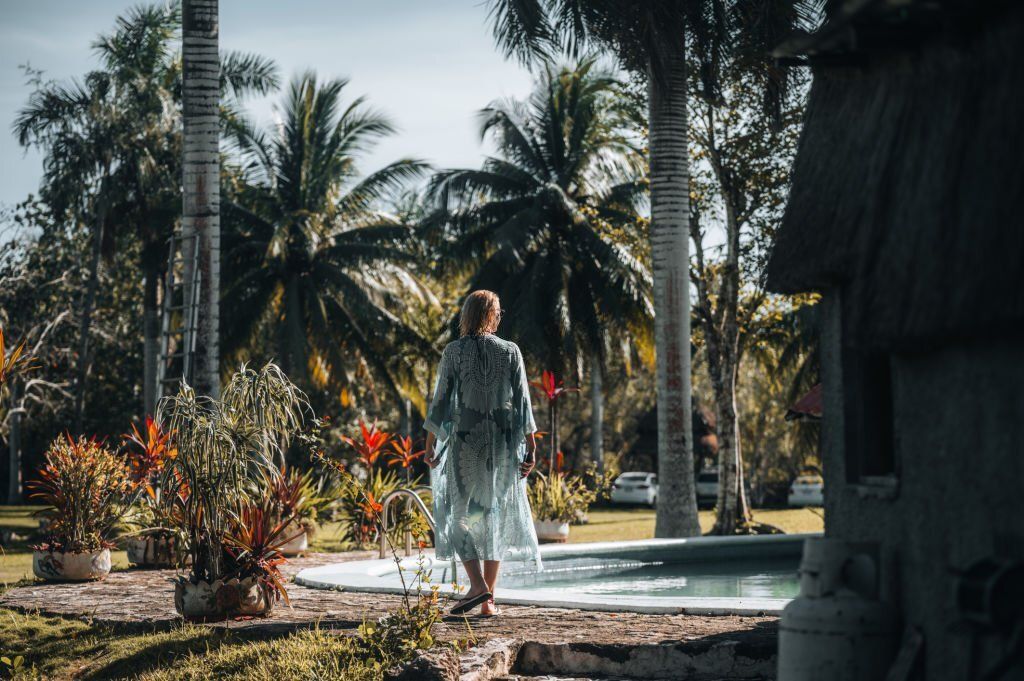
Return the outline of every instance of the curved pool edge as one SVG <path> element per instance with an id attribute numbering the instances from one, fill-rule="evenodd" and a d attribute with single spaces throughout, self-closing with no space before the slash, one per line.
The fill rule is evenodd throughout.
<path id="1" fill-rule="evenodd" d="M 494 600 L 502 604 L 617 612 L 633 612 L 649 614 L 734 615 L 740 616 L 779 615 L 791 599 L 781 598 L 667 597 L 574 594 L 569 599 L 562 591 L 542 589 L 517 589 L 498 587 Z M 648 554 L 666 552 L 699 555 L 703 558 L 744 549 L 754 549 L 761 555 L 794 550 L 806 539 L 821 534 L 801 534 L 797 535 L 766 535 L 743 537 L 698 537 L 683 539 L 657 539 L 622 542 L 607 542 L 542 545 L 541 559 L 574 556 L 632 553 Z M 404 588 L 399 584 L 394 559 L 378 559 L 335 563 L 302 570 L 295 578 L 295 583 L 311 588 L 353 592 L 401 594 Z M 422 555 L 401 558 L 402 569 L 411 579 L 421 560 L 429 571 L 436 563 L 432 551 L 424 551 Z M 441 595 L 455 594 L 451 584 L 437 582 Z M 448 563 L 437 561 L 439 568 Z"/>

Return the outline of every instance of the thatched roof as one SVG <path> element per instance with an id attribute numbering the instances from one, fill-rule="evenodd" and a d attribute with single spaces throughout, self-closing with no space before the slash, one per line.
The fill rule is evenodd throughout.
<path id="1" fill-rule="evenodd" d="M 851 342 L 878 347 L 915 347 L 923 342 L 1024 329 L 1024 48 L 1024 7 L 978 2 L 973 30 L 954 31 L 941 23 L 931 32 L 916 27 L 917 46 L 905 47 L 888 24 L 889 48 L 812 57 L 814 77 L 787 210 L 768 267 L 768 288 L 785 293 L 843 286 L 844 327 Z M 861 18 L 861 26 L 877 19 Z"/>
<path id="2" fill-rule="evenodd" d="M 822 384 L 818 383 L 807 393 L 800 398 L 794 405 L 790 407 L 785 416 L 785 421 L 806 420 L 818 421 L 822 418 L 823 408 L 823 401 Z"/>

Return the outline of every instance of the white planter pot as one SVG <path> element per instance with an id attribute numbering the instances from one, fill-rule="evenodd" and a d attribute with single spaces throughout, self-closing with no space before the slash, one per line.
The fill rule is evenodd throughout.
<path id="1" fill-rule="evenodd" d="M 182 580 L 175 583 L 175 608 L 185 619 L 191 621 L 219 621 L 237 615 L 256 616 L 265 616 L 271 614 L 273 607 L 273 596 L 260 587 L 254 578 L 239 580 L 234 578 L 226 581 L 217 580 L 211 584 L 204 581 L 193 583 L 187 580 Z"/>
<path id="2" fill-rule="evenodd" d="M 309 530 L 293 523 L 286 528 L 282 533 L 283 538 L 293 537 L 289 541 L 282 545 L 279 550 L 285 557 L 292 557 L 300 555 L 308 550 Z"/>
<path id="3" fill-rule="evenodd" d="M 564 543 L 568 540 L 569 532 L 569 522 L 542 520 L 534 520 L 534 526 L 539 541 L 545 543 Z"/>
<path id="4" fill-rule="evenodd" d="M 66 553 L 45 551 L 33 551 L 33 572 L 38 578 L 54 581 L 81 581 L 100 580 L 106 577 L 111 569 L 111 557 L 109 549 L 103 549 L 98 551 L 78 553 Z"/>
<path id="5" fill-rule="evenodd" d="M 171 567 L 174 563 L 174 543 L 171 537 L 159 535 L 137 536 L 128 539 L 126 548 L 129 563 L 141 567 Z"/>

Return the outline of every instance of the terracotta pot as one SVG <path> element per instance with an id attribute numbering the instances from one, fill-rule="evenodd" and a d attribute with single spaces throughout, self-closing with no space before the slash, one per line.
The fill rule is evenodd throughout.
<path id="1" fill-rule="evenodd" d="M 569 535 L 569 522 L 545 520 L 534 520 L 534 525 L 538 540 L 543 543 L 565 543 Z"/>
<path id="2" fill-rule="evenodd" d="M 171 567 L 175 564 L 174 551 L 174 537 L 159 534 L 133 537 L 128 540 L 126 548 L 128 560 L 132 565 L 140 567 Z"/>
<path id="3" fill-rule="evenodd" d="M 261 587 L 253 577 L 242 580 L 234 578 L 227 580 L 217 580 L 211 584 L 202 580 L 196 583 L 183 579 L 175 583 L 175 608 L 186 620 L 198 622 L 209 621 L 219 621 L 235 616 L 265 616 L 271 614 L 273 607 L 273 596 Z"/>
<path id="4" fill-rule="evenodd" d="M 33 573 L 39 578 L 54 581 L 83 581 L 100 580 L 106 577 L 111 569 L 111 555 L 109 549 L 102 549 L 97 551 L 76 553 L 69 553 L 46 551 L 33 551 Z"/>
<path id="5" fill-rule="evenodd" d="M 292 522 L 282 533 L 282 538 L 292 538 L 281 546 L 279 550 L 284 556 L 289 557 L 297 556 L 307 551 L 310 533 L 308 528 Z"/>

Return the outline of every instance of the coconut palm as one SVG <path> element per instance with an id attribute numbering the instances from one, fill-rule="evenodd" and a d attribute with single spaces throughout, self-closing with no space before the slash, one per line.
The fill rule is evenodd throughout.
<path id="1" fill-rule="evenodd" d="M 612 341 L 632 341 L 650 357 L 650 277 L 647 268 L 620 238 L 623 227 L 632 228 L 638 219 L 637 205 L 644 193 L 642 153 L 626 131 L 629 112 L 616 79 L 589 59 L 576 68 L 546 69 L 529 101 L 501 100 L 482 111 L 483 135 L 491 138 L 498 151 L 479 168 L 439 172 L 430 188 L 440 211 L 427 222 L 441 233 L 441 252 L 449 267 L 472 273 L 468 290 L 489 289 L 499 293 L 505 310 L 502 325 L 531 354 L 559 373 L 568 366 L 577 372 L 588 362 L 593 384 L 599 386 Z M 603 396 L 599 388 L 593 391 L 594 443 L 600 443 Z M 601 447 L 592 445 L 592 456 L 600 467 Z"/>
<path id="2" fill-rule="evenodd" d="M 392 312 L 412 296 L 430 299 L 430 294 L 403 265 L 411 258 L 403 247 L 411 232 L 406 226 L 375 209 L 376 202 L 426 170 L 423 161 L 403 159 L 361 178 L 355 163 L 377 140 L 394 132 L 395 128 L 384 116 L 367 107 L 362 97 L 346 104 L 343 100 L 344 79 L 318 83 L 315 74 L 307 73 L 293 80 L 283 105 L 280 124 L 267 132 L 238 117 L 228 129 L 236 148 L 238 163 L 225 210 L 227 226 L 224 309 L 226 354 L 242 358 L 269 348 L 283 368 L 303 387 L 336 390 L 366 375 L 379 382 L 394 396 L 419 396 L 407 356 L 432 352 L 431 346 Z"/>
<path id="3" fill-rule="evenodd" d="M 492 0 L 491 13 L 495 36 L 506 52 L 528 62 L 545 57 L 561 45 L 573 52 L 592 44 L 612 50 L 629 70 L 647 77 L 649 85 L 649 111 L 652 259 L 657 360 L 659 496 L 655 535 L 662 538 L 700 534 L 695 498 L 691 421 L 689 275 L 689 175 L 687 145 L 687 37 L 701 64 L 700 80 L 707 96 L 715 96 L 717 69 L 722 52 L 729 47 L 742 49 L 763 76 L 772 107 L 785 83 L 785 73 L 769 65 L 767 47 L 783 37 L 787 28 L 805 18 L 803 0 L 780 2 L 773 0 Z"/>

